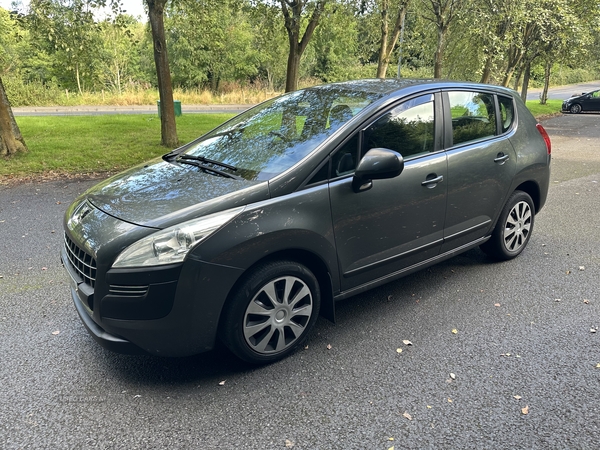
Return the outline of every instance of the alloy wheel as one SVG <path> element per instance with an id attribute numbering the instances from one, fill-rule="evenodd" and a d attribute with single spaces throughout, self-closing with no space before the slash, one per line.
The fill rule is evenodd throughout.
<path id="1" fill-rule="evenodd" d="M 313 310 L 313 295 L 310 289 L 302 279 L 294 276 L 284 276 L 268 282 L 263 286 L 259 290 L 249 303 L 244 314 L 243 325 L 243 333 L 245 342 L 254 352 L 264 355 L 274 354 L 282 352 L 294 345 L 303 334 L 310 321 Z"/>
<path id="2" fill-rule="evenodd" d="M 514 205 L 507 217 L 503 233 L 503 241 L 507 250 L 511 252 L 517 252 L 526 244 L 532 225 L 532 212 L 529 204 L 523 200 Z"/>

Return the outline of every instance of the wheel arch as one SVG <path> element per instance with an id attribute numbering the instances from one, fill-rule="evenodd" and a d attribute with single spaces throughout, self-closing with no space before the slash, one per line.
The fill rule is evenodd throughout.
<path id="1" fill-rule="evenodd" d="M 532 198 L 534 205 L 536 214 L 540 210 L 542 206 L 541 201 L 541 193 L 539 185 L 535 182 L 531 180 L 522 183 L 515 188 L 513 192 L 518 190 L 526 193 Z"/>
<path id="2" fill-rule="evenodd" d="M 268 263 L 278 261 L 290 261 L 299 263 L 307 267 L 315 276 L 318 282 L 321 296 L 321 304 L 320 315 L 334 323 L 335 321 L 335 304 L 333 292 L 333 283 L 329 269 L 326 263 L 317 255 L 305 249 L 292 248 L 273 252 L 256 261 L 249 267 L 244 272 L 236 281 L 229 292 L 220 314 L 219 331 L 222 327 L 223 311 L 231 302 L 233 296 L 251 273 L 261 266 Z"/>

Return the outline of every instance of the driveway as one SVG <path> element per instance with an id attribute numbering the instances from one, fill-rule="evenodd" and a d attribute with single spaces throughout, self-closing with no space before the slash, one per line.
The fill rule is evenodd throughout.
<path id="1" fill-rule="evenodd" d="M 59 263 L 62 215 L 72 199 L 95 182 L 69 181 L 0 186 L 0 259 L 0 442 L 3 449 L 50 448 L 349 449 L 430 448 L 597 449 L 600 432 L 600 169 L 600 129 L 598 115 L 564 116 L 543 122 L 553 141 L 552 186 L 546 208 L 537 216 L 531 242 L 523 254 L 511 262 L 493 263 L 477 250 L 339 304 L 337 325 L 320 319 L 305 348 L 278 363 L 258 369 L 244 365 L 224 350 L 182 359 L 116 355 L 101 348 L 86 333 L 69 298 L 67 277 Z"/>

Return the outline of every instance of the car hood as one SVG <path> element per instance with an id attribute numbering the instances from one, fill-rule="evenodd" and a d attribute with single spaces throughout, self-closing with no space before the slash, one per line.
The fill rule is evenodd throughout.
<path id="1" fill-rule="evenodd" d="M 185 220 L 268 198 L 268 183 L 264 182 L 232 179 L 206 173 L 192 166 L 183 166 L 158 159 L 136 167 L 110 178 L 88 190 L 84 195 L 95 207 L 112 216 L 124 221 L 138 225 L 156 228 L 163 228 Z"/>
<path id="2" fill-rule="evenodd" d="M 588 94 L 584 94 L 580 95 L 575 95 L 571 97 L 570 97 L 565 101 L 570 102 L 576 100 L 578 100 L 583 98 Z"/>

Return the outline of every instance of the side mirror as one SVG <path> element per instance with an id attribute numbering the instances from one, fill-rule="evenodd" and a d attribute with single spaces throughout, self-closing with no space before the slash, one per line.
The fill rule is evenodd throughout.
<path id="1" fill-rule="evenodd" d="M 355 192 L 360 192 L 372 188 L 372 180 L 377 179 L 387 179 L 396 177 L 401 173 L 404 167 L 403 157 L 395 151 L 383 148 L 373 148 L 366 153 L 359 163 L 355 171 L 352 183 L 352 187 Z"/>

